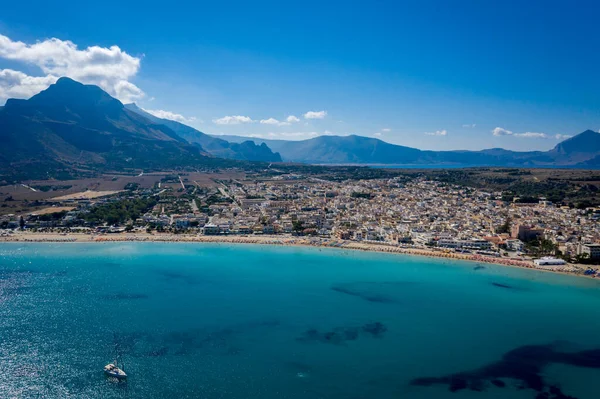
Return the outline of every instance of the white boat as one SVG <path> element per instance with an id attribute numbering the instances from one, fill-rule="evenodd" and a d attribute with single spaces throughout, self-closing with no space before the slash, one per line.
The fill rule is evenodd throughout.
<path id="1" fill-rule="evenodd" d="M 104 373 L 108 376 L 113 377 L 119 379 L 124 379 L 128 376 L 127 375 L 122 369 L 117 366 L 117 364 L 116 360 L 114 361 L 116 362 L 107 364 L 104 368 Z"/>

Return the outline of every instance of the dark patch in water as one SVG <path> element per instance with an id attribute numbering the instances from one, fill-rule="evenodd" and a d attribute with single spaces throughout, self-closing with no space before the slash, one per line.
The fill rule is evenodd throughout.
<path id="1" fill-rule="evenodd" d="M 491 282 L 490 284 L 495 287 L 511 290 L 516 291 L 525 291 L 525 289 L 507 284 L 503 283 L 495 282 Z"/>
<path id="2" fill-rule="evenodd" d="M 380 322 L 374 322 L 376 323 L 371 323 L 365 324 L 362 328 L 363 332 L 364 332 L 371 335 L 371 336 L 379 338 L 380 337 L 387 331 L 387 327 L 386 327 Z"/>
<path id="3" fill-rule="evenodd" d="M 347 288 L 336 286 L 330 287 L 334 291 L 345 294 L 361 298 L 369 302 L 384 303 L 390 303 L 394 302 L 392 299 L 383 295 L 361 293 L 361 292 Z"/>
<path id="4" fill-rule="evenodd" d="M 353 283 L 339 284 L 331 286 L 331 290 L 348 295 L 360 298 L 369 302 L 378 303 L 394 303 L 399 302 L 394 296 L 394 294 L 401 294 L 397 290 L 404 286 L 411 284 L 410 282 L 357 282 Z"/>
<path id="5" fill-rule="evenodd" d="M 243 350 L 242 343 L 249 339 L 264 339 L 265 334 L 279 325 L 279 321 L 271 319 L 256 320 L 211 330 L 204 328 L 194 328 L 186 330 L 163 333 L 150 333 L 116 334 L 116 340 L 123 353 L 133 356 L 146 357 L 159 357 L 169 355 L 184 355 L 193 354 L 199 351 L 223 355 L 239 355 Z"/>
<path id="6" fill-rule="evenodd" d="M 342 345 L 349 341 L 355 341 L 362 335 L 370 336 L 376 338 L 381 338 L 388 328 L 378 321 L 374 323 L 369 323 L 359 327 L 354 326 L 350 327 L 338 327 L 326 332 L 321 332 L 316 329 L 310 329 L 304 332 L 302 336 L 296 339 L 300 342 L 318 342 L 338 345 Z"/>
<path id="7" fill-rule="evenodd" d="M 492 381 L 491 379 L 491 383 L 497 387 L 498 387 L 502 388 L 506 386 L 505 382 L 501 380 L 497 379 L 493 379 Z"/>
<path id="8" fill-rule="evenodd" d="M 494 282 L 493 282 L 490 284 L 496 287 L 508 289 L 515 289 L 514 287 L 506 284 Z"/>
<path id="9" fill-rule="evenodd" d="M 478 270 L 482 270 L 486 269 L 486 267 L 481 265 L 478 265 L 476 266 L 472 269 L 476 271 Z"/>
<path id="10" fill-rule="evenodd" d="M 410 385 L 423 386 L 430 386 L 436 384 L 447 385 L 450 391 L 454 392 L 466 389 L 478 391 L 485 390 L 487 380 L 497 387 L 504 387 L 505 383 L 499 379 L 512 379 L 520 381 L 522 389 L 531 389 L 538 393 L 537 398 L 559 399 L 574 398 L 564 394 L 558 386 L 548 384 L 543 377 L 542 372 L 545 367 L 552 364 L 562 364 L 590 368 L 600 368 L 600 349 L 582 351 L 578 352 L 563 352 L 556 350 L 556 345 L 530 345 L 520 347 L 506 353 L 501 360 L 471 371 L 463 372 L 441 377 L 425 377 L 412 380 Z"/>
<path id="11" fill-rule="evenodd" d="M 200 282 L 195 276 L 183 273 L 178 272 L 173 270 L 158 270 L 157 272 L 162 278 L 164 280 L 168 282 L 184 282 L 190 285 L 195 285 Z"/>
<path id="12" fill-rule="evenodd" d="M 145 294 L 135 293 L 128 293 L 118 292 L 120 293 L 116 293 L 104 295 L 101 298 L 105 300 L 128 300 L 147 299 L 149 296 Z"/>

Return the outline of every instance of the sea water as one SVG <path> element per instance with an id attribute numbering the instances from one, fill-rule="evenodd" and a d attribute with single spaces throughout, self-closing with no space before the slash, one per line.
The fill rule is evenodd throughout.
<path id="1" fill-rule="evenodd" d="M 329 249 L 243 245 L 175 243 L 81 243 L 62 244 L 0 243 L 0 398 L 262 398 L 473 398 L 600 397 L 600 367 L 596 350 L 600 347 L 600 283 L 594 280 L 514 268 L 441 259 Z M 126 382 L 117 382 L 103 376 L 102 368 L 118 356 L 129 376 Z"/>

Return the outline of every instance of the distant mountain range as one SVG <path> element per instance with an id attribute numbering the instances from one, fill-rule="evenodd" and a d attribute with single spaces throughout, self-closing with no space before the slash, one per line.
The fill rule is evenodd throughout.
<path id="1" fill-rule="evenodd" d="M 258 144 L 265 144 L 280 154 L 284 162 L 292 162 L 322 164 L 382 164 L 447 165 L 456 164 L 468 166 L 497 166 L 526 167 L 549 166 L 590 167 L 600 166 L 600 133 L 588 130 L 558 144 L 555 148 L 549 151 L 535 151 L 523 152 L 511 151 L 497 148 L 478 151 L 428 151 L 387 143 L 378 139 L 353 135 L 347 136 L 321 136 L 306 140 L 298 141 L 274 140 L 252 138 Z M 239 136 L 218 136 L 230 142 L 241 142 L 249 139 Z"/>
<path id="2" fill-rule="evenodd" d="M 161 170 L 184 167 L 220 166 L 257 167 L 251 161 L 278 162 L 295 162 L 319 164 L 388 164 L 489 166 L 525 167 L 548 166 L 562 166 L 588 168 L 600 167 L 600 134 L 589 130 L 562 142 L 550 151 L 517 152 L 500 149 L 476 151 L 428 151 L 387 143 L 377 139 L 358 136 L 323 136 L 301 141 L 267 140 L 236 136 L 212 136 L 175 121 L 158 118 L 132 104 L 124 105 L 96 86 L 82 84 L 68 78 L 61 78 L 52 86 L 27 100 L 9 99 L 0 111 L 0 181 L 70 177 L 106 171 L 129 170 Z"/>
<path id="3" fill-rule="evenodd" d="M 239 142 L 229 142 L 220 138 L 206 134 L 198 130 L 184 124 L 171 120 L 159 118 L 151 114 L 140 108 L 135 104 L 125 104 L 125 108 L 145 117 L 154 123 L 164 125 L 173 130 L 176 134 L 190 143 L 195 144 L 199 144 L 203 150 L 216 157 L 239 160 L 254 161 L 277 162 L 282 162 L 281 155 L 272 152 L 270 148 L 264 143 L 256 144 L 250 139 L 242 140 Z"/>

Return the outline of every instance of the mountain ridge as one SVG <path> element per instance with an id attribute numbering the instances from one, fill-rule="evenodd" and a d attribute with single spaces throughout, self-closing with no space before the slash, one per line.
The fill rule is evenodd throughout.
<path id="1" fill-rule="evenodd" d="M 284 162 L 293 162 L 327 164 L 418 164 L 462 164 L 470 166 L 506 166 L 517 167 L 558 166 L 585 167 L 585 164 L 600 154 L 600 134 L 589 130 L 581 133 L 558 144 L 550 151 L 514 151 L 497 148 L 486 149 L 477 151 L 465 150 L 440 151 L 424 150 L 388 143 L 379 139 L 355 135 L 343 136 L 320 136 L 304 140 L 296 141 L 250 138 L 258 143 L 266 143 L 272 150 L 280 153 Z M 226 140 L 233 141 L 248 140 L 243 136 L 226 135 L 221 137 Z"/>
<path id="2" fill-rule="evenodd" d="M 140 115 L 125 109 L 122 103 L 113 98 L 97 86 L 85 85 L 68 78 L 60 78 L 56 83 L 27 100 L 8 100 L 0 112 L 0 141 L 4 144 L 0 149 L 0 176 L 10 176 L 36 178 L 46 178 L 64 175 L 76 170 L 80 173 L 94 173 L 100 170 L 152 169 L 183 167 L 191 165 L 210 165 L 216 162 L 199 147 L 191 145 L 166 126 L 154 123 Z"/>

